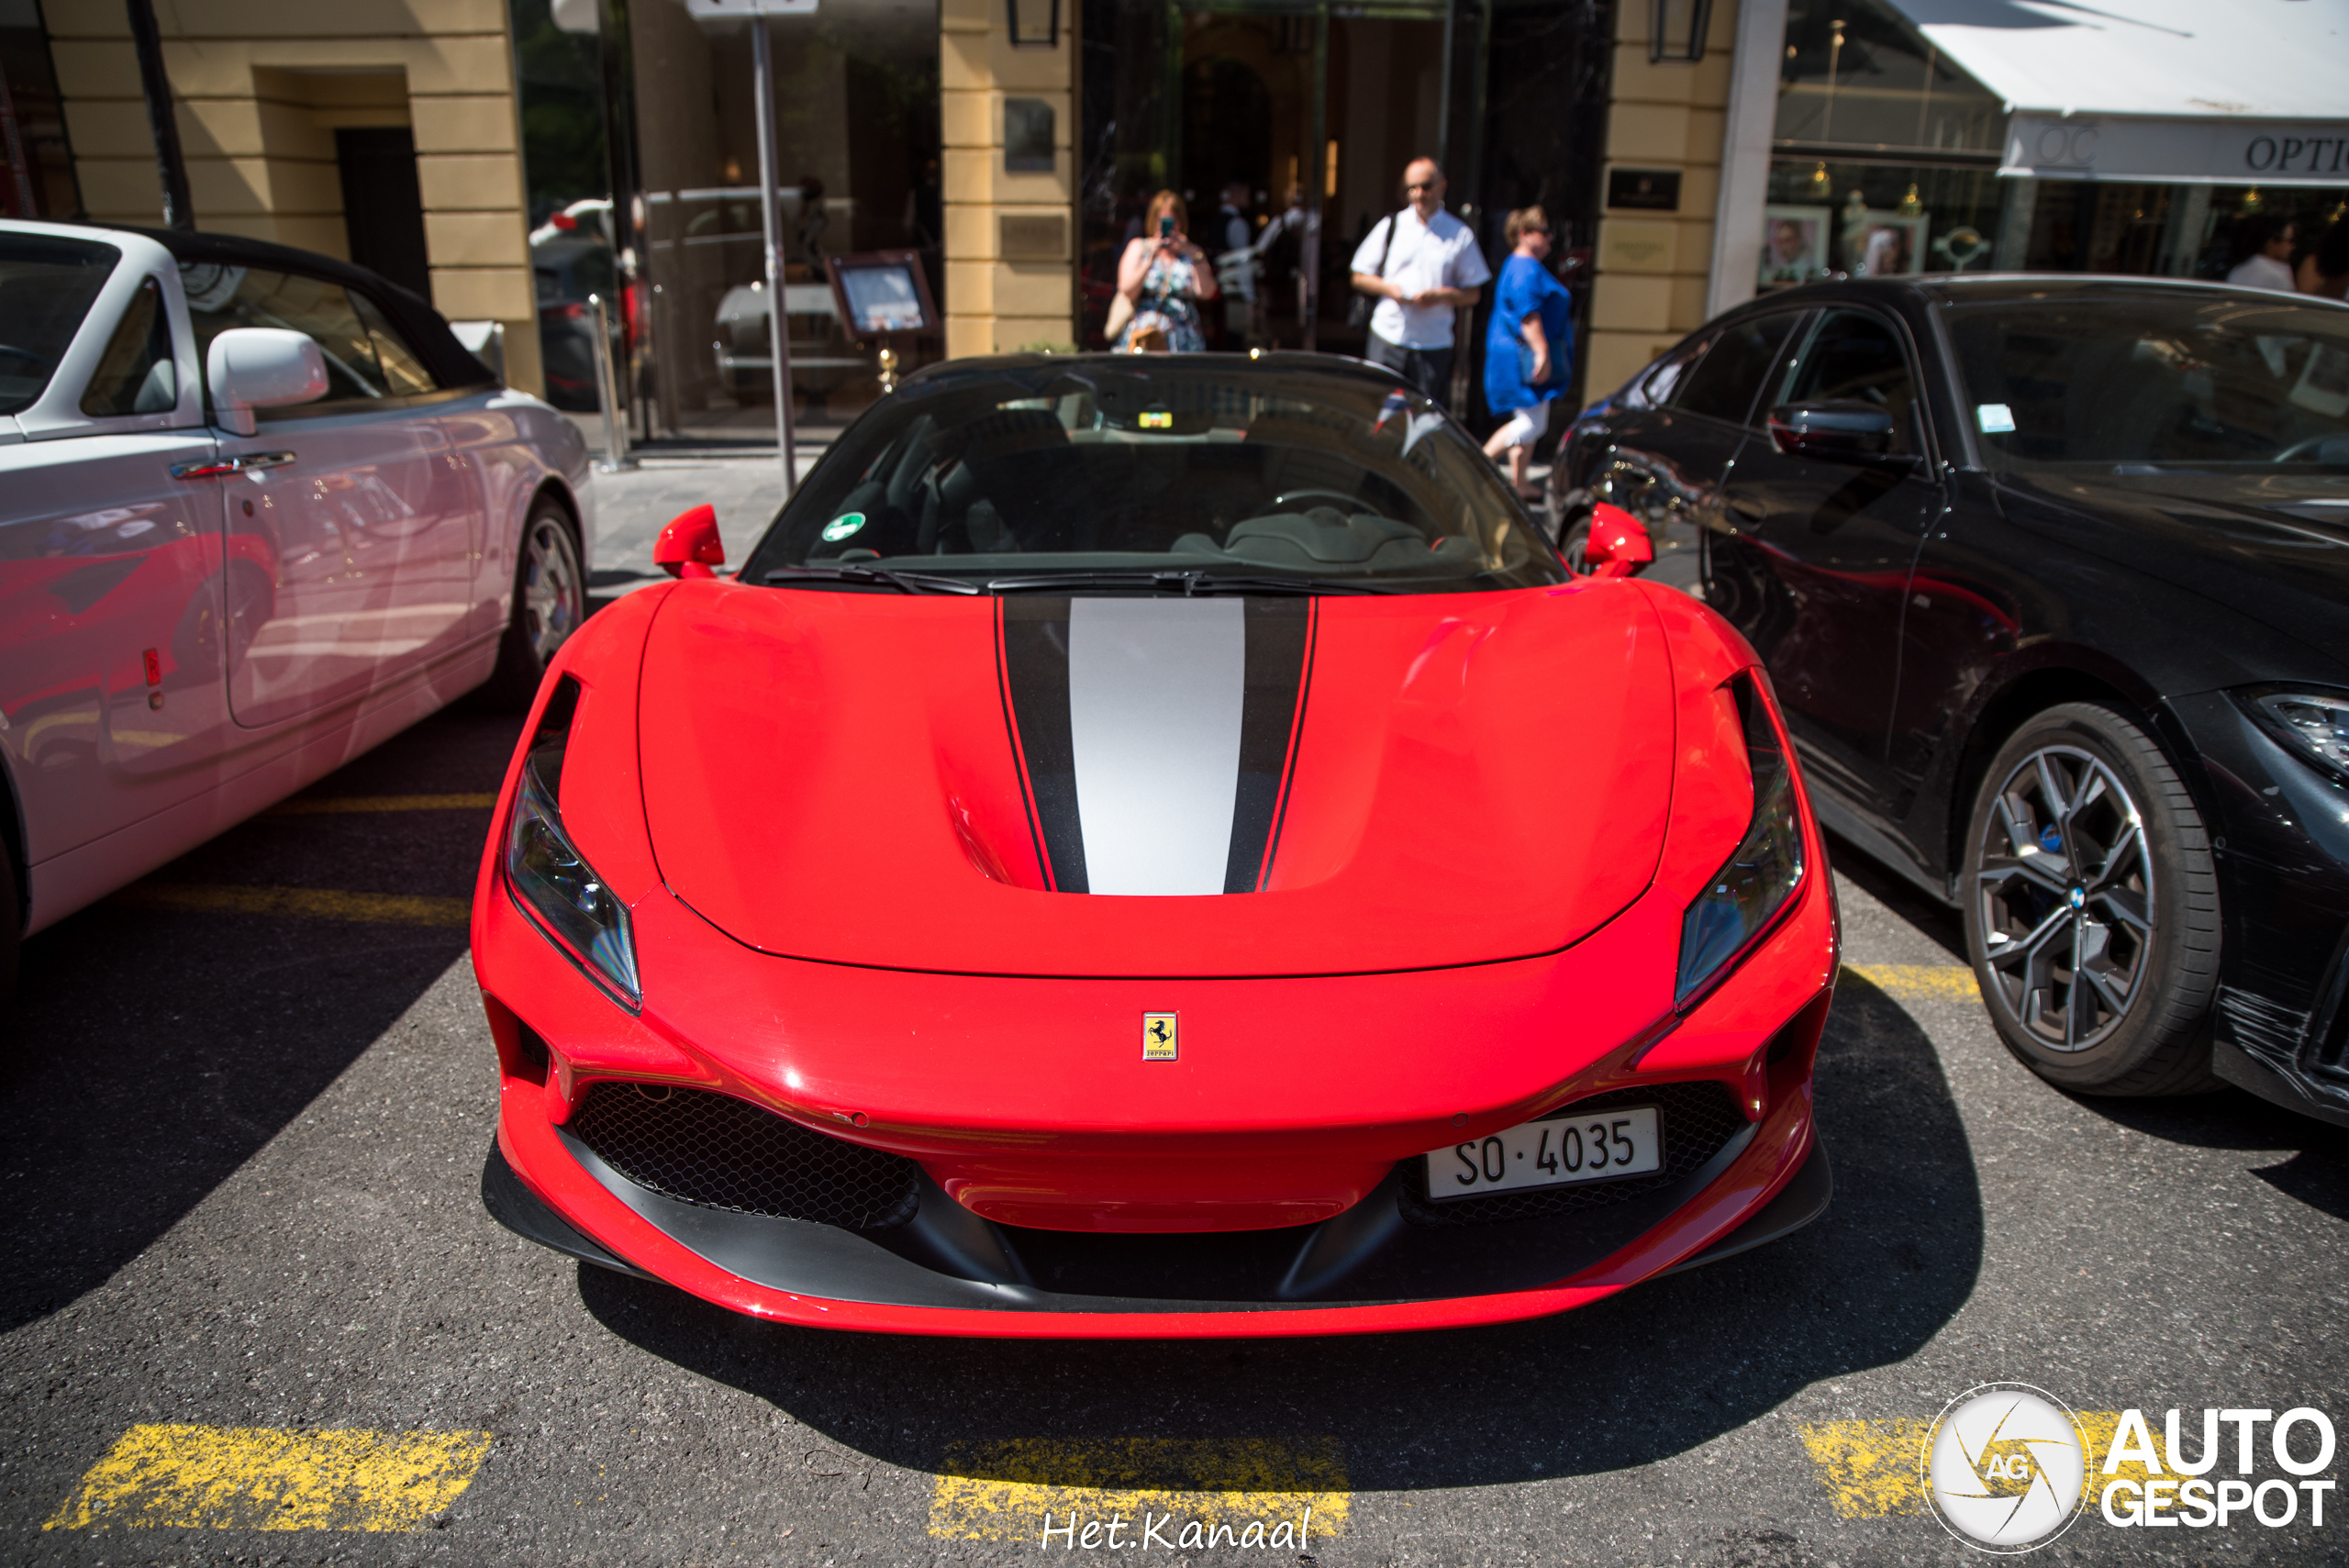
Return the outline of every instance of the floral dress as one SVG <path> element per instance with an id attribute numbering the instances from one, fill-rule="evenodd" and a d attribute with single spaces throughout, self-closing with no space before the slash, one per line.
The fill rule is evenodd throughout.
<path id="1" fill-rule="evenodd" d="M 1206 344 L 1197 308 L 1197 268 L 1186 255 L 1163 251 L 1154 256 L 1142 281 L 1134 314 L 1117 347 L 1129 350 L 1137 336 L 1154 328 L 1164 335 L 1171 351 L 1205 351 Z"/>

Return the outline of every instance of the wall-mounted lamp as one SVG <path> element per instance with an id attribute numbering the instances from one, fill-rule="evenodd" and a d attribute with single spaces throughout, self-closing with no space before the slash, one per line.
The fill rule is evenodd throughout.
<path id="1" fill-rule="evenodd" d="M 1693 63 L 1702 61 L 1712 0 L 1651 0 L 1651 62 Z"/>
<path id="2" fill-rule="evenodd" d="M 1057 49 L 1060 15 L 1060 0 L 1007 0 L 1010 41 L 1015 49 Z"/>

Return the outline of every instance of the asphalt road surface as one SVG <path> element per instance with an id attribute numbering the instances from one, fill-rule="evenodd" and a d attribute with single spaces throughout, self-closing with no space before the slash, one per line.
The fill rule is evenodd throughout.
<path id="1" fill-rule="evenodd" d="M 1820 1222 L 1778 1245 L 1542 1322 L 1456 1333 L 1240 1343 L 956 1342 L 778 1329 L 537 1250 L 491 1222 L 478 1201 L 495 1078 L 461 922 L 516 721 L 459 711 L 429 720 L 305 794 L 28 943 L 0 1104 L 0 1563 L 1008 1564 L 1133 1552 L 1147 1562 L 1851 1564 L 1976 1561 L 1920 1505 L 1918 1434 L 1953 1397 L 1988 1381 L 2036 1385 L 2109 1432 L 2117 1411 L 2183 1409 L 2193 1449 L 2204 1408 L 2348 1411 L 2349 1136 L 2232 1092 L 2188 1102 L 2100 1102 L 2055 1093 L 2001 1051 L 1959 965 L 1956 925 L 1846 851 L 1837 860 L 1849 960 L 1817 1074 L 1838 1193 Z M 2034 1562 L 2341 1562 L 2349 1502 L 2294 1488 L 2255 1429 L 2248 1483 L 2291 1524 L 2115 1529 L 2089 1509 Z M 2212 1482 L 2237 1473 L 2232 1425 Z"/>

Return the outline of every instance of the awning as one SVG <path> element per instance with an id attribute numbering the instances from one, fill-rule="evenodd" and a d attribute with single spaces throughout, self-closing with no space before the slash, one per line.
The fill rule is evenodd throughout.
<path id="1" fill-rule="evenodd" d="M 2009 117 L 2000 173 L 2054 178 L 2268 184 L 2349 184 L 2349 0 L 2106 0 L 2094 6 L 2062 0 L 1888 0 L 1942 54 L 2006 101 Z"/>

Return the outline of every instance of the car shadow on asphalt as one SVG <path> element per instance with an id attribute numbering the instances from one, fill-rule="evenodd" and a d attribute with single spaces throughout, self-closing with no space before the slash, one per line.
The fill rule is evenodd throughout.
<path id="1" fill-rule="evenodd" d="M 2232 1087 L 2208 1094 L 2162 1098 L 2111 1098 L 2072 1094 L 2068 1096 L 2087 1110 L 2153 1139 L 2210 1149 L 2268 1154 L 2289 1150 L 2287 1159 L 2244 1168 L 2285 1195 L 2337 1218 L 2349 1219 L 2349 1129 L 2326 1123 Z"/>
<path id="2" fill-rule="evenodd" d="M 759 1396 L 842 1446 L 915 1471 L 964 1474 L 966 1455 L 995 1439 L 1337 1439 L 1353 1489 L 1416 1491 L 1617 1471 L 1687 1451 L 1757 1419 L 1809 1385 L 1906 1359 L 1924 1346 L 1972 1295 L 1982 1263 L 1985 1222 L 1972 1152 L 1932 1044 L 1896 1001 L 1847 975 L 1826 1031 L 1818 1072 L 1819 1123 L 1835 1165 L 1835 1201 L 1808 1230 L 1749 1254 L 1635 1288 L 1564 1316 L 1504 1327 L 1415 1334 L 1237 1341 L 1040 1341 L 914 1339 L 782 1328 L 731 1314 L 668 1287 L 582 1265 L 577 1281 L 584 1305 L 612 1332 L 683 1368 Z M 1030 1452 L 1018 1479 L 1039 1481 Z"/>
<path id="3" fill-rule="evenodd" d="M 9 1034 L 0 1040 L 0 1333 L 61 1309 L 137 1258 L 291 1123 L 467 951 L 462 925 L 403 925 L 142 906 L 136 889 L 82 911 L 27 941 Z M 195 889 L 288 886 L 456 898 L 469 896 L 488 814 L 483 810 L 260 817 L 189 852 L 141 883 Z M 303 792 L 314 797 L 495 790 L 519 727 L 518 717 L 448 712 L 427 720 Z"/>

